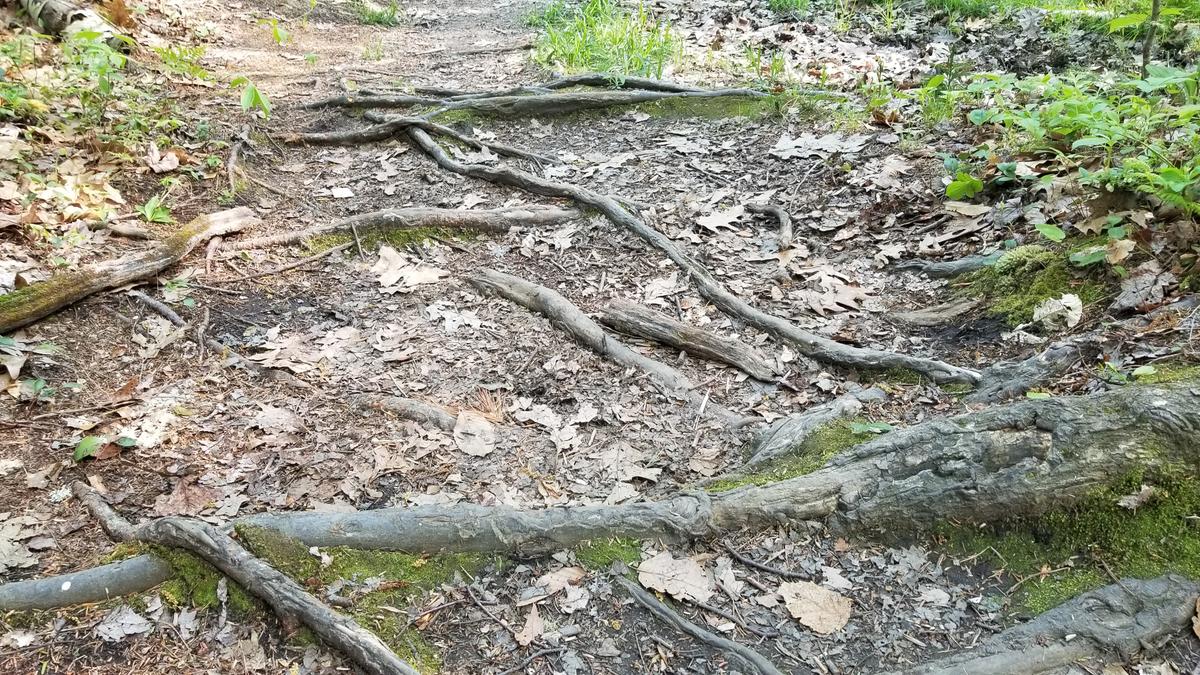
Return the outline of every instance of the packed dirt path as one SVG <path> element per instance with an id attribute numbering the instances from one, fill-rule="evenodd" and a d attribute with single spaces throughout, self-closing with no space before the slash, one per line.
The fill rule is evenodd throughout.
<path id="1" fill-rule="evenodd" d="M 178 3 L 190 28 L 207 36 L 203 64 L 220 82 L 246 75 L 272 101 L 268 120 L 246 114 L 226 93 L 184 83 L 167 84 L 189 116 L 237 149 L 175 212 L 178 222 L 234 205 L 249 207 L 259 222 L 210 251 L 199 249 L 143 292 L 168 302 L 188 323 L 241 359 L 192 342 L 121 291 L 95 297 L 25 330 L 65 349 L 40 376 L 87 386 L 51 409 L 17 408 L 6 431 L 0 512 L 41 538 L 36 564 L 12 578 L 77 571 L 105 560 L 113 546 L 68 486 L 84 479 L 132 521 L 170 515 L 194 516 L 215 525 L 265 511 L 353 512 L 390 507 L 471 504 L 529 509 L 658 501 L 740 470 L 754 432 L 783 417 L 859 393 L 847 424 L 834 425 L 809 448 L 818 467 L 837 451 L 898 428 L 977 409 L 954 384 L 906 370 L 846 368 L 808 358 L 770 333 L 722 312 L 660 251 L 590 208 L 502 231 L 466 232 L 449 227 L 328 234 L 302 245 L 238 248 L 238 239 L 280 235 L 388 208 L 575 210 L 581 205 L 447 172 L 403 134 L 380 142 L 335 146 L 287 143 L 290 135 L 370 126 L 358 112 L 301 106 L 326 97 L 372 91 L 491 91 L 548 81 L 551 74 L 531 59 L 530 1 L 406 4 L 401 26 L 363 26 L 350 3 Z M 622 590 L 623 574 L 671 586 L 675 609 L 695 624 L 751 647 L 788 673 L 895 672 L 981 642 L 1037 610 L 1018 596 L 1053 573 L 1014 576 L 981 551 L 956 550 L 941 535 L 885 546 L 814 519 L 691 544 L 648 538 L 606 540 L 536 556 L 394 556 L 300 548 L 313 595 L 344 609 L 422 672 L 552 673 L 747 672 L 722 649 L 672 630 Z M 489 149 L 451 148 L 454 160 L 490 166 L 511 161 L 538 175 L 613 196 L 695 259 L 737 298 L 836 344 L 942 361 L 971 374 L 1032 353 L 1000 319 L 960 304 L 961 321 L 914 322 L 897 314 L 962 300 L 946 282 L 894 266 L 895 259 L 989 252 L 1010 235 L 1001 227 L 958 233 L 961 214 L 946 216 L 937 149 L 955 146 L 953 135 L 918 141 L 802 103 L 775 114 L 700 103 L 641 106 L 511 119 L 472 116 L 446 122 L 458 133 L 521 148 L 548 161 L 501 159 Z M 216 577 L 85 608 L 3 618 L 0 669 L 6 672 L 335 672 L 347 662 L 261 608 L 249 613 Z M 574 341 L 563 325 L 494 293 L 479 277 L 486 267 L 546 287 L 595 318 L 615 301 L 632 301 L 731 341 L 767 374 L 762 377 L 626 335 L 607 335 L 672 368 L 689 383 L 683 390 Z M 1175 633 L 1151 656 L 1092 660 L 1089 672 L 1197 672 L 1196 639 Z M 86 464 L 63 460 L 88 432 L 137 442 Z M 811 47 L 855 74 L 869 68 L 818 26 Z M 928 48 L 888 46 L 889 67 L 919 69 L 934 56 Z M 779 204 L 796 219 L 795 243 L 781 246 L 778 221 L 746 204 Z M 739 83 L 730 73 L 681 69 L 673 79 L 716 87 Z M 705 36 L 716 20 L 667 3 L 683 30 Z M 387 408 L 396 396 L 429 404 L 439 414 L 421 421 Z M 1088 390 L 1086 364 L 1059 372 L 1047 386 Z M 278 46 L 259 19 L 286 16 L 290 40 Z M 276 269 L 333 248 L 340 250 L 283 272 Z M 148 323 L 132 329 L 105 309 Z M 804 137 L 828 143 L 809 152 Z"/>

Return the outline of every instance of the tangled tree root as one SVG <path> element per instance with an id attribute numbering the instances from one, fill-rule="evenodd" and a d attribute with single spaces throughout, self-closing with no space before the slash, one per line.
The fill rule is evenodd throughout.
<path id="1" fill-rule="evenodd" d="M 687 377 L 674 368 L 638 353 L 608 334 L 571 302 L 555 291 L 513 276 L 485 268 L 479 271 L 470 281 L 479 288 L 495 293 L 545 317 L 568 333 L 581 344 L 600 355 L 623 365 L 639 369 L 647 373 L 670 393 L 694 404 L 702 411 L 708 409 L 725 422 L 737 426 L 743 421 L 741 417 L 709 401 L 707 395 L 701 396 Z"/>

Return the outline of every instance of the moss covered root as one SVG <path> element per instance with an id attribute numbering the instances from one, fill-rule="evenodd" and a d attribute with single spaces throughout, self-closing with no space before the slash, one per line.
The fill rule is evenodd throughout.
<path id="1" fill-rule="evenodd" d="M 1194 470 L 1181 470 L 1154 477 L 1137 471 L 1096 492 L 1077 507 L 1053 512 L 1028 521 L 1007 523 L 982 529 L 966 526 L 943 531 L 944 543 L 954 554 L 973 555 L 982 552 L 991 564 L 1022 580 L 1015 597 L 1020 609 L 1037 615 L 1086 591 L 1111 583 L 1114 577 L 1151 578 L 1171 571 L 1200 579 L 1200 532 L 1195 523 L 1200 514 L 1200 488 L 1195 481 Z"/>
<path id="2" fill-rule="evenodd" d="M 711 493 L 725 492 L 747 485 L 761 486 L 809 474 L 819 469 L 838 453 L 873 438 L 873 433 L 856 433 L 851 429 L 854 423 L 868 421 L 861 419 L 842 419 L 822 426 L 809 435 L 801 444 L 785 455 L 765 464 L 761 471 L 713 481 L 705 485 L 705 490 Z"/>

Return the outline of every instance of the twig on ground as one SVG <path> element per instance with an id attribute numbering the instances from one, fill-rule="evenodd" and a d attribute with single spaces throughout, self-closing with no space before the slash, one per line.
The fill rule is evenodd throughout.
<path id="1" fill-rule="evenodd" d="M 214 280 L 213 283 L 228 284 L 246 281 L 289 271 L 348 249 L 356 244 L 357 241 L 336 246 L 300 260 L 264 271 L 235 278 L 229 279 Z"/>
<path id="2" fill-rule="evenodd" d="M 259 366 L 238 354 L 222 343 L 208 336 L 202 340 L 192 332 L 185 331 L 184 335 L 201 346 L 206 346 L 215 353 L 228 357 L 251 374 L 259 374 L 261 370 Z M 164 303 L 150 297 L 139 291 L 130 291 L 128 295 L 146 306 L 164 318 L 177 328 L 184 328 L 188 325 L 177 313 Z"/>
<path id="3" fill-rule="evenodd" d="M 787 579 L 795 579 L 808 580 L 812 578 L 809 574 L 802 572 L 795 572 L 783 570 L 755 560 L 737 551 L 732 545 L 727 542 L 722 542 L 722 545 L 733 558 L 745 565 L 776 576 Z"/>
<path id="4" fill-rule="evenodd" d="M 781 671 L 762 655 L 751 649 L 702 628 L 692 623 L 636 584 L 623 577 L 615 576 L 614 581 L 624 588 L 636 602 L 652 613 L 655 617 L 686 634 L 718 650 L 747 670 L 762 675 L 782 675 Z"/>
<path id="5" fill-rule="evenodd" d="M 515 673 L 521 672 L 535 660 L 542 657 L 560 653 L 564 651 L 563 647 L 553 648 L 541 649 L 528 656 L 516 665 L 497 674 L 498 675 L 512 675 Z"/>

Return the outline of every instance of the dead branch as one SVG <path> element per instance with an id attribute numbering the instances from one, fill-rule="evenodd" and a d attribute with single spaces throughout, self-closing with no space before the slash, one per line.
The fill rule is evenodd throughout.
<path id="1" fill-rule="evenodd" d="M 470 281 L 481 290 L 493 292 L 545 317 L 553 324 L 568 333 L 584 346 L 602 356 L 625 366 L 636 368 L 647 373 L 669 392 L 686 400 L 702 409 L 706 407 L 727 422 L 740 421 L 740 417 L 707 400 L 683 374 L 672 367 L 638 353 L 609 335 L 599 325 L 563 296 L 552 290 L 517 277 L 483 267 Z"/>
<path id="2" fill-rule="evenodd" d="M 980 376 L 978 372 L 936 360 L 847 345 L 803 330 L 789 321 L 756 309 L 730 292 L 698 262 L 682 251 L 667 237 L 627 211 L 613 198 L 579 186 L 548 180 L 517 169 L 463 163 L 453 158 L 423 130 L 411 126 L 407 131 L 410 137 L 442 167 L 453 172 L 547 196 L 567 198 L 599 210 L 613 223 L 631 231 L 665 254 L 690 277 L 704 297 L 725 312 L 796 347 L 800 352 L 814 359 L 843 366 L 871 369 L 905 368 L 925 375 L 937 382 L 977 383 Z"/>
<path id="3" fill-rule="evenodd" d="M 450 209 L 420 207 L 392 209 L 367 213 L 301 230 L 244 240 L 223 243 L 222 250 L 245 250 L 291 244 L 316 237 L 351 232 L 356 229 L 361 233 L 380 233 L 397 230 L 428 229 L 462 230 L 503 233 L 516 226 L 529 226 L 533 227 L 555 225 L 579 217 L 579 210 L 532 205 L 489 210 Z"/>
<path id="4" fill-rule="evenodd" d="M 793 226 L 791 216 L 782 206 L 750 203 L 745 205 L 745 210 L 751 213 L 773 216 L 779 223 L 779 250 L 786 250 L 792 248 L 793 238 Z"/>
<path id="5" fill-rule="evenodd" d="M 0 297 L 0 333 L 4 333 L 36 321 L 95 293 L 151 277 L 172 265 L 208 239 L 242 230 L 257 221 L 250 209 L 241 207 L 196 218 L 173 235 L 140 252 L 85 267 L 77 271 L 57 274 L 45 281 L 39 282 Z"/>
<path id="6" fill-rule="evenodd" d="M 116 541 L 138 541 L 187 550 L 199 556 L 270 606 L 286 622 L 301 622 L 326 643 L 340 650 L 365 672 L 382 675 L 419 675 L 417 671 L 394 654 L 377 636 L 361 627 L 351 618 L 334 611 L 317 600 L 294 581 L 251 554 L 218 529 L 201 521 L 179 517 L 160 518 L 135 527 L 114 511 L 100 495 L 83 483 L 77 481 L 73 486 L 74 495 L 83 502 L 108 535 Z"/>
<path id="7" fill-rule="evenodd" d="M 80 571 L 47 578 L 0 584 L 0 611 L 25 610 L 43 610 L 99 602 L 126 595 L 142 592 L 168 580 L 174 574 L 170 565 L 156 556 L 142 555 L 132 558 Z"/>
<path id="8" fill-rule="evenodd" d="M 721 337 L 709 332 L 683 323 L 663 314 L 633 302 L 617 299 L 601 311 L 600 322 L 623 333 L 655 341 L 702 358 L 730 365 L 761 381 L 768 382 L 776 379 L 774 371 L 756 349 L 736 339 Z"/>
<path id="9" fill-rule="evenodd" d="M 976 648 L 906 670 L 904 675 L 1008 675 L 1014 673 L 1037 673 L 1058 672 L 1085 659 L 1128 661 L 1141 651 L 1152 648 L 1189 625 L 1195 613 L 1200 584 L 1179 575 L 1168 575 L 1148 580 L 1127 579 L 1082 595 L 1035 618 L 992 637 Z"/>
<path id="10" fill-rule="evenodd" d="M 349 402 L 360 409 L 382 411 L 392 413 L 398 417 L 446 431 L 453 431 L 457 420 L 455 416 L 443 408 L 412 399 L 400 397 L 379 397 L 364 394 L 352 397 Z"/>
<path id="11" fill-rule="evenodd" d="M 660 620 L 695 639 L 720 651 L 747 672 L 763 675 L 783 675 L 780 671 L 768 660 L 756 651 L 700 627 L 688 620 L 633 582 L 619 575 L 612 578 L 639 604 Z"/>

